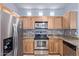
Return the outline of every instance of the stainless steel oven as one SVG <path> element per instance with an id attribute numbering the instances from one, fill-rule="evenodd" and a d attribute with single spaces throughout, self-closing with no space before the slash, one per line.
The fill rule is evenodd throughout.
<path id="1" fill-rule="evenodd" d="M 35 34 L 34 45 L 35 43 L 34 48 L 34 54 L 37 55 L 48 55 L 48 39 L 47 35 L 48 23 L 47 21 L 36 21 L 35 24 Z"/>
<path id="2" fill-rule="evenodd" d="M 35 40 L 35 47 L 34 45 L 35 49 L 39 49 L 37 50 L 42 49 L 48 49 L 48 40 Z"/>

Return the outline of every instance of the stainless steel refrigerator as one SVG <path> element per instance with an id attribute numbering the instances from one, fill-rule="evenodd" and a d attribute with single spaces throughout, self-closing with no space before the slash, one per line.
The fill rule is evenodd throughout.
<path id="1" fill-rule="evenodd" d="M 13 34 L 13 46 L 14 56 L 22 56 L 23 54 L 22 55 L 23 51 L 22 49 L 23 49 L 22 45 L 23 47 L 23 41 L 22 43 L 23 39 L 23 32 L 22 28 L 23 30 L 22 26 L 23 28 L 23 24 L 21 20 L 17 19 L 16 20 L 13 24 L 12 30 Z"/>
<path id="2" fill-rule="evenodd" d="M 20 55 L 18 56 L 22 55 L 22 48 L 23 50 L 22 45 L 22 40 L 23 38 L 22 33 L 23 35 L 22 30 L 22 21 L 18 18 L 14 16 L 12 16 L 12 15 L 5 12 L 1 10 L 0 11 L 0 56 L 16 56 Z"/>

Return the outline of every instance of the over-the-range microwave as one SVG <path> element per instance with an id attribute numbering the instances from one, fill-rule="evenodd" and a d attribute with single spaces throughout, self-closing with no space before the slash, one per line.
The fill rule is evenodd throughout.
<path id="1" fill-rule="evenodd" d="M 36 21 L 35 24 L 35 29 L 48 29 L 48 22 L 46 21 Z"/>

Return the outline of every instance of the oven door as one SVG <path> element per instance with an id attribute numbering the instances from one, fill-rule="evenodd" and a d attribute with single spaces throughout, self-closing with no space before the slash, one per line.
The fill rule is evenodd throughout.
<path id="1" fill-rule="evenodd" d="M 35 40 L 35 49 L 48 49 L 48 40 Z"/>

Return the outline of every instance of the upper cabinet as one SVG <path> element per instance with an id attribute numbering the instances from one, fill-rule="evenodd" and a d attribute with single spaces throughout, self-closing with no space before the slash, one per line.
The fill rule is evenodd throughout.
<path id="1" fill-rule="evenodd" d="M 48 29 L 54 29 L 54 16 L 49 16 L 47 17 L 48 23 Z"/>
<path id="2" fill-rule="evenodd" d="M 67 12 L 63 15 L 65 16 L 23 16 L 21 17 L 23 21 L 23 28 L 26 29 L 34 29 L 35 21 L 47 21 L 48 23 L 48 29 L 76 29 L 77 23 L 77 12 L 73 11 L 69 11 L 71 12 Z"/>
<path id="3" fill-rule="evenodd" d="M 35 21 L 47 21 L 47 17 L 43 16 L 25 16 L 20 18 L 23 20 L 23 29 L 34 29 Z"/>
<path id="4" fill-rule="evenodd" d="M 20 18 L 23 20 L 23 29 L 33 29 L 34 27 L 33 28 L 34 22 L 33 24 L 34 20 L 35 19 L 31 19 L 33 18 L 29 16 L 28 17 L 24 17 Z"/>
<path id="5" fill-rule="evenodd" d="M 38 21 L 47 21 L 48 23 L 48 29 L 62 29 L 62 23 L 63 17 L 61 16 L 25 16 L 20 18 L 23 20 L 23 28 L 26 29 L 34 29 L 35 22 Z"/>
<path id="6" fill-rule="evenodd" d="M 76 29 L 77 23 L 77 12 L 75 11 L 69 11 L 71 12 L 66 12 L 63 17 L 63 29 Z"/>
<path id="7" fill-rule="evenodd" d="M 35 21 L 48 21 L 47 18 L 47 16 L 35 16 Z"/>
<path id="8" fill-rule="evenodd" d="M 54 21 L 54 29 L 62 29 L 62 23 L 63 17 L 61 16 L 55 16 Z"/>
<path id="9" fill-rule="evenodd" d="M 63 23 L 62 21 L 63 25 L 63 29 L 69 29 L 69 16 L 70 18 L 69 12 L 68 12 L 64 14 L 63 19 Z"/>
<path id="10" fill-rule="evenodd" d="M 70 14 L 70 29 L 76 29 L 77 27 L 77 12 L 75 11 L 71 11 Z"/>

